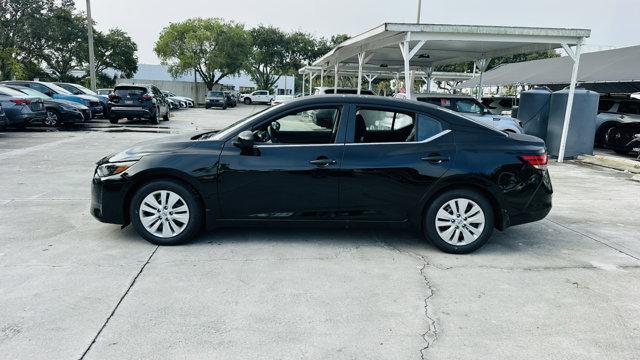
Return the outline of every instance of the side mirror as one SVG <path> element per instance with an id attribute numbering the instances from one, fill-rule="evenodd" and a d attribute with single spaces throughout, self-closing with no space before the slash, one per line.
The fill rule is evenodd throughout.
<path id="1" fill-rule="evenodd" d="M 250 131 L 244 131 L 239 134 L 235 143 L 235 145 L 241 149 L 245 150 L 248 149 L 252 149 L 254 145 L 254 136 L 252 132 Z"/>

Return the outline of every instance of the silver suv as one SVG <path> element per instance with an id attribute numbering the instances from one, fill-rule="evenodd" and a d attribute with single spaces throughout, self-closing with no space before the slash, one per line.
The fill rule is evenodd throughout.
<path id="1" fill-rule="evenodd" d="M 492 126 L 503 132 L 523 134 L 524 130 L 520 121 L 509 116 L 499 115 L 492 114 L 489 109 L 473 97 L 465 95 L 433 94 L 416 94 L 415 99 L 419 101 L 428 103 L 446 108 L 486 125 Z"/>

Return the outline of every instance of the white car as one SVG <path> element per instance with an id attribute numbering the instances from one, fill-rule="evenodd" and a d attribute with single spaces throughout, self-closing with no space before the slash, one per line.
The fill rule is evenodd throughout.
<path id="1" fill-rule="evenodd" d="M 195 103 L 193 99 L 187 97 L 179 96 L 178 96 L 174 93 L 166 91 L 163 91 L 163 94 L 167 97 L 169 97 L 180 102 L 180 104 L 181 108 L 184 102 L 184 107 L 194 107 Z"/>
<path id="2" fill-rule="evenodd" d="M 481 103 L 473 97 L 465 95 L 461 95 L 439 94 L 434 93 L 430 94 L 415 94 L 414 97 L 417 101 L 425 102 L 445 108 L 475 120 L 480 123 L 494 127 L 504 132 L 513 133 L 524 134 L 524 130 L 520 121 L 509 116 L 499 115 L 494 115 Z M 405 94 L 396 94 L 395 98 L 406 98 Z"/>
<path id="3" fill-rule="evenodd" d="M 257 90 L 250 94 L 246 94 L 241 97 L 244 104 L 249 105 L 253 103 L 261 103 L 270 104 L 275 98 L 275 96 L 270 94 L 268 90 Z"/>

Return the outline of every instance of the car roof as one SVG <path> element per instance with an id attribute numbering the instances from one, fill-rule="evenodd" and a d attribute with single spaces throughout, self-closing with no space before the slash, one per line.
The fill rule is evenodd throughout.
<path id="1" fill-rule="evenodd" d="M 145 84 L 118 84 L 116 85 L 115 85 L 114 89 L 120 87 L 136 87 L 145 88 L 149 88 L 153 85 Z"/>
<path id="2" fill-rule="evenodd" d="M 416 97 L 431 98 L 437 98 L 456 99 L 476 99 L 472 97 L 473 96 L 462 94 L 452 94 L 432 93 L 417 93 L 419 94 L 414 94 L 412 95 Z"/>

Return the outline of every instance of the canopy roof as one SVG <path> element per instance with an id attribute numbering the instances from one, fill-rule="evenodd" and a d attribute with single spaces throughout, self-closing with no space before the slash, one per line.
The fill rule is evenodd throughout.
<path id="1" fill-rule="evenodd" d="M 603 88 L 624 88 L 637 89 L 637 83 L 640 83 L 640 46 L 634 46 L 625 48 L 588 53 L 582 55 L 577 79 L 579 83 L 591 84 L 610 83 L 628 83 L 619 85 L 603 84 L 596 87 Z M 485 73 L 482 81 L 484 86 L 525 85 L 565 85 L 570 83 L 573 61 L 569 56 L 502 65 Z M 480 80 L 476 77 L 458 86 L 458 88 L 472 88 L 478 86 Z"/>
<path id="2" fill-rule="evenodd" d="M 590 36 L 590 30 L 582 29 L 542 28 L 466 25 L 425 24 L 387 23 L 345 41 L 316 61 L 313 65 L 327 68 L 338 63 L 342 64 L 347 63 L 358 64 L 358 53 L 366 53 L 365 62 L 368 66 L 381 67 L 403 67 L 403 57 L 398 44 L 408 40 L 412 45 L 421 44 L 411 60 L 411 68 L 422 68 L 439 65 L 459 63 L 481 59 L 560 48 L 564 44 L 571 46 L 577 44 L 584 38 Z"/>
<path id="3" fill-rule="evenodd" d="M 366 76 L 387 79 L 391 79 L 397 77 L 403 71 L 400 69 L 379 68 L 371 67 L 365 67 L 362 73 Z M 431 80 L 450 81 L 463 81 L 471 79 L 474 75 L 472 73 L 450 72 L 441 72 L 435 71 L 431 73 Z M 347 66 L 340 67 L 338 74 L 340 76 L 358 76 L 359 70 L 357 66 L 349 65 Z M 323 68 L 318 66 L 306 66 L 298 70 L 299 74 L 304 75 L 311 74 L 314 76 L 321 75 Z M 415 71 L 414 74 L 416 78 L 429 77 L 428 73 L 424 71 Z M 325 71 L 325 74 L 334 75 L 333 72 L 329 72 Z"/>

